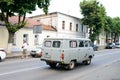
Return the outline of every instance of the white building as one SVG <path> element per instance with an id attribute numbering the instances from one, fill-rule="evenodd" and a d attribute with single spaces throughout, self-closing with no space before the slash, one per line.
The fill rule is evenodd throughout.
<path id="1" fill-rule="evenodd" d="M 52 26 L 57 30 L 57 37 L 77 37 L 88 38 L 88 31 L 87 26 L 83 25 L 82 24 L 80 19 L 76 17 L 75 17 L 65 14 L 58 12 L 52 12 L 54 13 L 50 13 L 47 15 L 39 15 L 31 17 L 33 19 L 37 21 L 41 21 L 39 22 L 41 23 Z"/>
<path id="2" fill-rule="evenodd" d="M 41 21 L 39 22 L 41 23 L 52 26 L 55 28 L 56 28 L 57 32 L 57 37 L 72 37 L 85 38 L 89 38 L 89 32 L 88 34 L 89 30 L 88 27 L 84 25 L 82 25 L 82 23 L 81 19 L 76 17 L 72 16 L 59 12 L 52 12 L 54 13 L 50 13 L 46 16 L 47 15 L 39 15 L 31 17 L 33 19 L 37 21 Z M 98 36 L 98 40 L 95 41 L 95 45 L 96 44 L 101 47 L 102 47 L 103 49 L 106 44 L 106 35 L 104 31 L 99 35 L 101 36 Z"/>

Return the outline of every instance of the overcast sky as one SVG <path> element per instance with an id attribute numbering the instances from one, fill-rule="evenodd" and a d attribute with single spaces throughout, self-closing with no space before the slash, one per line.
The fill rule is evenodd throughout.
<path id="1" fill-rule="evenodd" d="M 49 8 L 49 12 L 60 12 L 64 13 L 77 17 L 81 18 L 82 16 L 80 12 L 80 11 L 79 3 L 84 0 L 51 0 Z M 114 17 L 118 17 L 116 16 L 120 17 L 120 8 L 119 10 L 120 6 L 120 0 L 97 0 L 101 3 L 101 5 L 102 3 L 105 8 L 108 16 Z M 32 15 L 28 15 L 26 16 L 31 16 L 43 14 L 42 10 L 38 9 L 31 14 Z"/>

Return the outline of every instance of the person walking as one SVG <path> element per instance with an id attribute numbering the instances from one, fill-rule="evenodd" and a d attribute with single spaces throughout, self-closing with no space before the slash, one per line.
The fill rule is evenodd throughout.
<path id="1" fill-rule="evenodd" d="M 27 58 L 28 57 L 27 54 L 27 43 L 28 42 L 24 41 L 22 47 L 23 51 L 22 54 L 23 52 L 22 58 Z"/>

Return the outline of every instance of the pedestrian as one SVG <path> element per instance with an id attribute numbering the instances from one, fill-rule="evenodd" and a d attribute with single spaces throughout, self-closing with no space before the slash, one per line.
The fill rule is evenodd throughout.
<path id="1" fill-rule="evenodd" d="M 23 51 L 22 54 L 23 52 L 22 58 L 27 58 L 27 42 L 25 41 L 23 41 L 23 45 L 22 46 Z"/>

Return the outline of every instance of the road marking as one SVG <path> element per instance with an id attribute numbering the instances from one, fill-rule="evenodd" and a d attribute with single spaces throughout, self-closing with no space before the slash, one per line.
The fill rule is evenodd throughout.
<path id="1" fill-rule="evenodd" d="M 1 73 L 0 76 L 8 75 L 21 72 L 32 70 L 37 69 L 41 69 L 47 66 L 48 65 L 43 65 L 45 66 L 36 67 L 23 69 L 13 71 L 9 72 Z"/>

